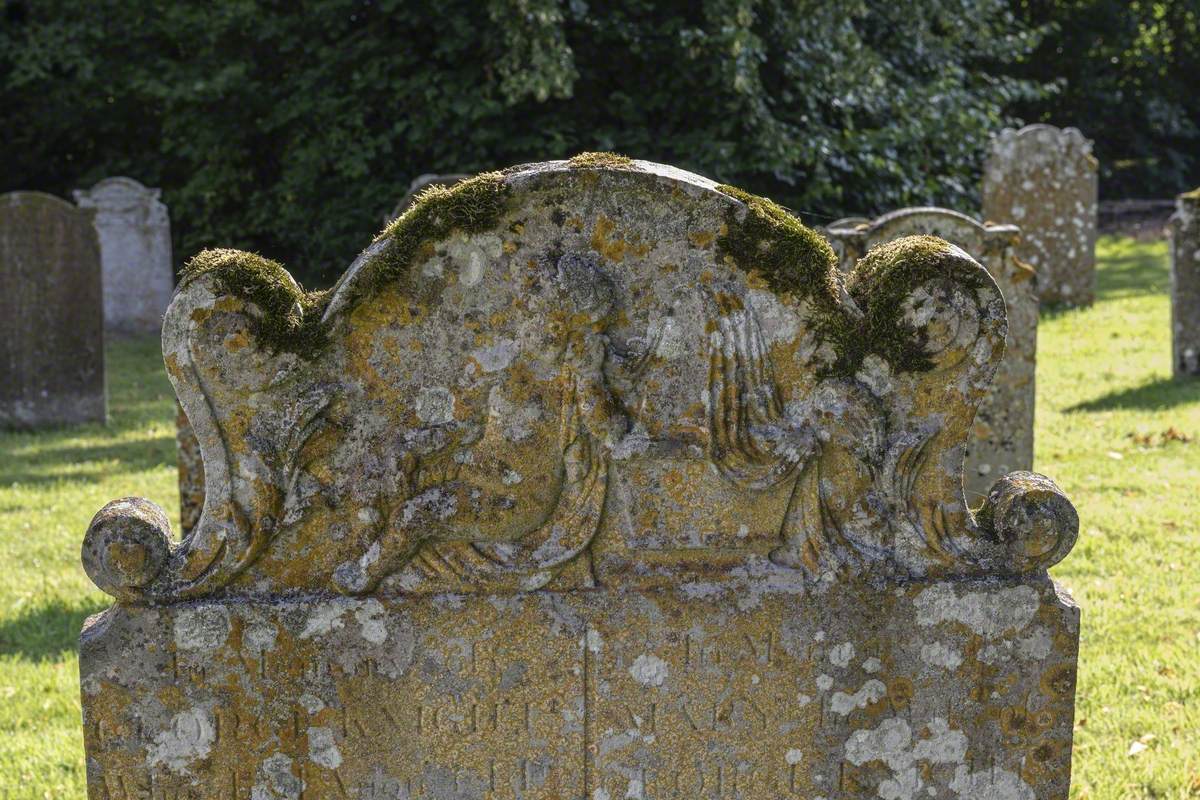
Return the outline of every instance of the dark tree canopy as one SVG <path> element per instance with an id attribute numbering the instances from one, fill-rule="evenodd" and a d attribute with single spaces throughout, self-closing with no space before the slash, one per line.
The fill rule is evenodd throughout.
<path id="1" fill-rule="evenodd" d="M 1030 120 L 1077 127 L 1096 141 L 1096 153 L 1101 165 L 1101 195 L 1109 197 L 1151 196 L 1169 197 L 1200 183 L 1200 0 L 1019 0 L 1015 12 L 1026 23 L 1047 33 L 1034 53 L 1017 68 L 1018 75 L 1054 86 L 1054 91 L 1043 100 L 1016 105 L 1015 110 Z"/>
<path id="2" fill-rule="evenodd" d="M 668 162 L 774 197 L 814 224 L 845 212 L 869 212 L 929 201 L 973 210 L 984 143 L 1018 102 L 1035 109 L 1046 74 L 1012 75 L 1039 40 L 1040 15 L 1013 16 L 1010 0 L 851 0 L 835 3 L 806 0 L 446 0 L 220 0 L 211 3 L 111 0 L 8 0 L 0 26 L 0 105 L 5 112 L 0 190 L 27 188 L 63 193 L 107 175 L 126 174 L 162 188 L 172 212 L 179 261 L 204 246 L 239 246 L 279 260 L 317 286 L 337 275 L 369 240 L 414 176 L 426 172 L 470 172 L 601 149 Z"/>

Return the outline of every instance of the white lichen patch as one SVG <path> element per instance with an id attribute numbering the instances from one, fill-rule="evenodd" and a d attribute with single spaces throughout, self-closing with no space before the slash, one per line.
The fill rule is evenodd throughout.
<path id="1" fill-rule="evenodd" d="M 835 666 L 841 668 L 846 668 L 854 657 L 855 653 L 854 645 L 850 642 L 845 642 L 832 648 L 829 652 L 829 661 Z"/>
<path id="2" fill-rule="evenodd" d="M 455 397 L 446 387 L 426 387 L 419 390 L 416 402 L 416 411 L 418 419 L 422 422 L 429 425 L 438 425 L 450 423 L 454 420 Z"/>
<path id="3" fill-rule="evenodd" d="M 880 680 L 872 679 L 864 683 L 856 693 L 850 694 L 840 691 L 834 693 L 830 699 L 830 709 L 833 713 L 844 716 L 855 710 L 865 708 L 869 705 L 877 702 L 885 697 L 887 693 L 887 688 Z"/>
<path id="4" fill-rule="evenodd" d="M 662 686 L 668 675 L 668 666 L 665 661 L 652 654 L 642 654 L 637 657 L 628 671 L 635 681 L 646 687 L 657 687 Z"/>
<path id="5" fill-rule="evenodd" d="M 1021 585 L 984 592 L 966 592 L 960 596 L 952 585 L 941 583 L 926 588 L 914 600 L 919 624 L 926 627 L 948 622 L 958 623 L 987 638 L 993 638 L 1009 632 L 1019 631 L 1028 626 L 1037 611 L 1039 598 L 1036 590 L 1029 586 Z"/>
<path id="6" fill-rule="evenodd" d="M 184 772 L 188 767 L 190 762 L 207 757 L 215 740 L 215 730 L 210 716 L 204 708 L 195 708 L 178 713 L 172 717 L 169 727 L 156 735 L 153 744 L 147 749 L 147 763 L 149 767 L 164 766 L 176 772 Z"/>
<path id="7" fill-rule="evenodd" d="M 386 612 L 382 604 L 377 600 L 372 598 L 365 601 L 355 610 L 355 617 L 360 626 L 360 634 L 366 640 L 374 644 L 381 644 L 387 639 Z"/>
<path id="8" fill-rule="evenodd" d="M 331 770 L 337 769 L 342 764 L 342 756 L 336 744 L 333 730 L 326 727 L 308 727 L 309 756 L 312 762 Z"/>
<path id="9" fill-rule="evenodd" d="M 945 719 L 938 717 L 928 723 L 928 736 L 914 739 L 913 732 L 906 720 L 897 717 L 884 720 L 876 729 L 854 731 L 845 744 L 845 759 L 856 766 L 879 761 L 892 771 L 892 776 L 880 782 L 877 794 L 885 800 L 914 800 L 925 786 L 922 776 L 922 765 L 959 764 L 965 759 L 969 741 L 962 731 L 951 729 Z M 973 800 L 990 796 L 972 795 Z"/>
<path id="10" fill-rule="evenodd" d="M 497 372 L 508 367 L 520 351 L 519 345 L 514 339 L 502 338 L 490 346 L 474 350 L 471 355 L 480 366 L 485 373 Z"/>
<path id="11" fill-rule="evenodd" d="M 962 664 L 963 658 L 959 651 L 939 641 L 935 641 L 923 645 L 920 652 L 920 658 L 924 663 L 952 671 Z"/>
<path id="12" fill-rule="evenodd" d="M 785 761 L 789 766 L 796 765 L 802 762 L 803 758 L 803 752 L 797 748 L 789 748 L 785 754 Z"/>
<path id="13" fill-rule="evenodd" d="M 819 691 L 828 691 L 833 685 L 833 678 L 826 674 L 822 674 L 817 677 L 815 683 Z"/>
<path id="14" fill-rule="evenodd" d="M 345 605 L 339 603 L 331 602 L 317 605 L 310 613 L 306 621 L 305 627 L 299 637 L 305 639 L 328 634 L 335 630 L 341 630 L 344 626 L 343 616 L 347 609 Z"/>
<path id="15" fill-rule="evenodd" d="M 1038 800 L 1034 790 L 1018 775 L 1000 768 L 971 772 L 966 765 L 960 765 L 956 770 L 954 778 L 949 788 L 965 800 Z"/>
<path id="16" fill-rule="evenodd" d="M 863 662 L 862 665 L 863 670 L 869 674 L 874 674 L 879 672 L 882 668 L 882 663 L 878 657 L 870 657 Z"/>
<path id="17" fill-rule="evenodd" d="M 223 606 L 209 605 L 181 608 L 175 616 L 174 625 L 174 638 L 177 647 L 182 650 L 211 650 L 221 646 L 226 642 L 231 629 L 228 611 Z"/>

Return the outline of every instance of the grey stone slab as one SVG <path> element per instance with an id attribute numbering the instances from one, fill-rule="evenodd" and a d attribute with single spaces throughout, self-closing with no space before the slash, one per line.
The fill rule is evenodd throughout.
<path id="1" fill-rule="evenodd" d="M 163 317 L 174 290 L 174 273 L 169 215 L 166 206 L 160 201 L 160 189 L 146 187 L 137 181 L 126 177 L 113 177 L 102 180 L 90 189 L 74 191 L 74 198 L 80 207 L 94 210 L 94 223 L 98 235 L 103 278 L 106 329 L 116 332 L 139 334 L 160 332 Z"/>
<path id="2" fill-rule="evenodd" d="M 89 214 L 54 196 L 35 192 L 17 192 L 0 196 L 0 427 L 32 428 L 106 420 L 102 286 L 96 239 Z"/>
<path id="3" fill-rule="evenodd" d="M 1092 153 L 1092 143 L 1075 128 L 1062 129 L 1037 123 L 1018 130 L 1004 129 L 991 142 L 984 172 L 982 191 L 984 219 L 989 222 L 1016 224 L 1023 233 L 1017 256 L 1034 267 L 1039 277 L 1039 297 L 1043 302 L 1090 306 L 1095 296 L 1095 251 L 1098 211 L 1098 164 Z"/>

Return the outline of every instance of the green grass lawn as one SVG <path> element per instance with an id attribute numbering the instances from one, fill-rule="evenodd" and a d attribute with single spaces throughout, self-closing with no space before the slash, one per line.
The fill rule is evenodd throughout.
<path id="1" fill-rule="evenodd" d="M 1082 532 L 1075 551 L 1053 574 L 1073 592 L 1084 611 L 1073 791 L 1074 798 L 1200 798 L 1200 381 L 1180 384 L 1170 379 L 1166 245 L 1107 239 L 1100 242 L 1100 296 L 1093 309 L 1044 313 L 1039 334 L 1037 469 L 1057 479 L 1080 510 Z M 0 743 L 0 800 L 85 797 L 75 641 L 84 617 L 105 607 L 104 598 L 85 577 L 78 562 L 81 537 L 93 513 L 109 500 L 134 493 L 154 500 L 178 518 L 172 393 L 161 366 L 157 340 L 113 342 L 108 352 L 111 421 L 107 427 L 89 426 L 38 434 L 0 434 Z M 1141 753 L 1129 755 L 1133 742 L 1147 745 Z"/>

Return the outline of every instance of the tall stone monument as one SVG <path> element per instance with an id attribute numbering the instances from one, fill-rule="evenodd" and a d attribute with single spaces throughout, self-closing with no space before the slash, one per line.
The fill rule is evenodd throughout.
<path id="1" fill-rule="evenodd" d="M 992 139 L 985 167 L 982 191 L 984 220 L 1019 225 L 1022 235 L 1016 254 L 1021 260 L 1033 266 L 1038 275 L 1039 298 L 1042 302 L 1090 306 L 1095 296 L 1095 251 L 1098 211 L 1097 161 L 1092 154 L 1092 143 L 1075 128 L 1062 129 L 1037 123 L 1017 130 L 1005 129 Z"/>
<path id="2" fill-rule="evenodd" d="M 128 177 L 112 177 L 99 182 L 91 190 L 75 190 L 74 197 L 78 206 L 95 210 L 94 222 L 99 239 L 104 287 L 104 307 L 106 327 L 111 331 L 126 333 L 160 333 L 163 315 L 171 299 L 174 287 L 170 226 L 167 208 L 160 200 L 161 190 L 148 188 Z"/>
<path id="3" fill-rule="evenodd" d="M 935 235 L 959 247 L 984 266 L 1005 298 L 1008 326 L 1004 354 L 991 387 L 979 405 L 966 446 L 964 481 L 967 497 L 972 504 L 983 498 L 997 477 L 1016 470 L 1032 470 L 1033 464 L 1036 354 L 1038 303 L 1033 270 L 1012 254 L 1021 239 L 1019 229 L 1010 225 L 983 224 L 958 212 L 936 207 L 917 207 L 894 211 L 864 224 L 854 217 L 846 227 L 829 227 L 825 232 L 838 255 L 841 272 L 851 274 L 855 265 L 873 248 L 909 235 Z"/>
<path id="4" fill-rule="evenodd" d="M 1171 218 L 1169 226 L 1171 243 L 1172 357 L 1174 376 L 1200 377 L 1200 189 L 1178 196 L 1175 214 Z"/>
<path id="5" fill-rule="evenodd" d="M 961 250 L 926 236 L 878 247 L 843 281 L 827 243 L 772 202 L 667 166 L 590 154 L 476 177 L 423 198 L 367 248 L 328 295 L 303 295 L 280 265 L 236 250 L 206 251 L 192 260 L 164 323 L 167 368 L 200 440 L 208 484 L 203 515 L 189 539 L 172 544 L 163 512 L 137 497 L 109 503 L 94 519 L 83 541 L 84 568 L 117 605 L 87 622 L 80 643 L 89 796 L 97 798 L 684 798 L 1067 798 L 1079 611 L 1045 574 L 1073 546 L 1079 524 L 1073 507 L 1048 478 L 1017 472 L 998 481 L 978 515 L 968 509 L 961 490 L 962 442 L 1004 350 L 1005 306 L 990 276 Z"/>
<path id="6" fill-rule="evenodd" d="M 96 238 L 89 212 L 78 209 L 60 198 L 36 192 L 19 192 L 0 195 L 0 427 L 23 428 L 106 421 L 103 314 L 101 276 Z"/>

